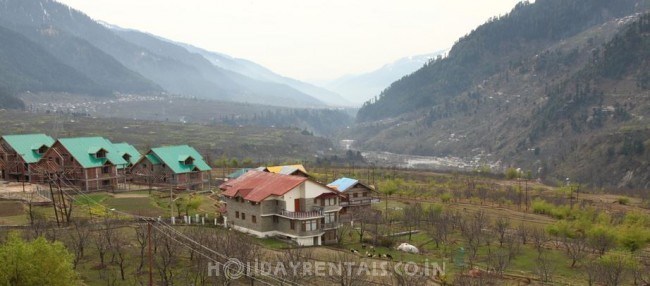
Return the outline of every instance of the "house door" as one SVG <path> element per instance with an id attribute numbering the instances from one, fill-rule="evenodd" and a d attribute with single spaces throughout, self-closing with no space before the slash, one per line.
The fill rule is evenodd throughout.
<path id="1" fill-rule="evenodd" d="M 295 212 L 299 212 L 301 211 L 300 204 L 300 199 L 295 199 L 294 202 L 294 206 Z"/>

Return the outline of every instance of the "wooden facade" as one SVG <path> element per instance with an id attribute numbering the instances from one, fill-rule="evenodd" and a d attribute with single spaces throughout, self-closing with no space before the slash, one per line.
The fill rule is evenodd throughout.
<path id="1" fill-rule="evenodd" d="M 113 191 L 117 186 L 119 176 L 117 170 L 117 166 L 107 160 L 105 164 L 101 166 L 85 168 L 76 160 L 69 150 L 67 150 L 58 140 L 54 145 L 45 152 L 42 158 L 37 164 L 39 171 L 50 177 L 60 178 L 62 186 L 76 187 L 83 191 Z M 98 152 L 99 158 L 106 155 Z"/>

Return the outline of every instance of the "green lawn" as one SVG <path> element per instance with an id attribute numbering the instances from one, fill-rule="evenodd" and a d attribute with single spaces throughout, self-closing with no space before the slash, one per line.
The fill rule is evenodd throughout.
<path id="1" fill-rule="evenodd" d="M 103 203 L 106 207 L 120 211 L 125 212 L 136 215 L 149 216 L 155 217 L 156 216 L 162 215 L 166 212 L 156 205 L 153 199 L 149 197 L 120 198 L 119 198 L 108 197 Z"/>

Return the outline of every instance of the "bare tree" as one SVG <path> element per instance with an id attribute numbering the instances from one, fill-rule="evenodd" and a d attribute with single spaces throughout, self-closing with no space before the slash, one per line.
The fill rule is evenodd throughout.
<path id="1" fill-rule="evenodd" d="M 311 249 L 302 247 L 291 247 L 275 255 L 276 261 L 282 262 L 284 271 L 280 271 L 280 273 L 273 273 L 290 284 L 306 284 L 307 281 L 311 279 L 310 275 L 306 275 L 306 273 L 302 273 L 298 270 L 303 268 L 303 264 L 312 262 L 313 254 Z"/>
<path id="2" fill-rule="evenodd" d="M 332 285 L 348 286 L 363 285 L 370 285 L 367 280 L 370 272 L 373 270 L 368 267 L 368 264 L 363 263 L 359 257 L 355 255 L 351 255 L 341 251 L 337 251 L 327 259 L 337 267 L 337 268 L 326 276 L 326 278 L 330 283 Z"/>
<path id="3" fill-rule="evenodd" d="M 510 221 L 507 217 L 499 216 L 495 222 L 495 229 L 498 235 L 499 246 L 503 248 L 503 243 L 505 242 L 506 236 L 507 231 L 510 225 Z"/>
<path id="4" fill-rule="evenodd" d="M 543 229 L 539 228 L 536 228 L 531 231 L 531 235 L 534 248 L 536 249 L 538 254 L 538 258 L 541 256 L 544 250 L 544 246 L 548 240 L 548 237 L 546 233 Z"/>
<path id="5" fill-rule="evenodd" d="M 447 241 L 448 234 L 450 233 L 451 223 L 450 215 L 447 213 L 433 207 L 429 207 L 424 213 L 426 224 L 426 232 L 431 236 L 435 243 L 437 248 L 439 248 L 441 243 L 443 243 Z"/>
<path id="6" fill-rule="evenodd" d="M 359 236 L 359 242 L 362 243 L 369 224 L 374 218 L 378 214 L 370 208 L 364 208 L 366 207 L 357 209 L 353 215 L 353 221 L 354 229 Z"/>
<path id="7" fill-rule="evenodd" d="M 409 242 L 411 241 L 412 237 L 412 232 L 415 228 L 420 226 L 420 222 L 422 218 L 424 212 L 421 203 L 415 203 L 415 204 L 407 206 L 403 208 L 402 215 L 402 223 L 408 228 L 408 232 Z"/>
<path id="8" fill-rule="evenodd" d="M 545 254 L 539 256 L 536 260 L 536 267 L 535 271 L 542 282 L 551 282 L 553 275 L 555 271 L 555 262 Z"/>
<path id="9" fill-rule="evenodd" d="M 87 221 L 83 220 L 72 220 L 72 229 L 67 232 L 69 239 L 69 243 L 68 247 L 73 251 L 74 257 L 73 262 L 73 266 L 75 270 L 79 262 L 84 256 L 85 248 L 88 243 L 89 238 L 91 233 L 90 228 Z"/>
<path id="10" fill-rule="evenodd" d="M 157 246 L 158 251 L 154 260 L 154 264 L 159 274 L 162 285 L 173 285 L 173 281 L 175 273 L 174 265 L 177 263 L 180 250 L 180 247 L 174 239 L 166 234 L 157 234 L 155 240 L 152 240 L 152 243 Z"/>
<path id="11" fill-rule="evenodd" d="M 127 241 L 130 241 L 119 232 L 115 232 L 111 240 L 111 245 L 110 243 L 111 250 L 115 259 L 115 263 L 119 267 L 121 280 L 124 281 L 125 279 L 125 263 L 127 259 L 127 249 L 129 245 Z"/>
<path id="12" fill-rule="evenodd" d="M 523 245 L 527 245 L 527 241 L 530 230 L 525 224 L 521 223 L 517 228 L 517 234 L 519 237 Z"/>
<path id="13" fill-rule="evenodd" d="M 143 267 L 144 267 L 145 256 L 145 252 L 147 245 L 148 238 L 147 235 L 147 224 L 143 223 L 139 223 L 141 224 L 137 224 L 134 228 L 135 232 L 136 243 L 137 241 L 139 252 L 139 262 L 137 270 L 138 274 L 139 273 L 141 272 Z"/>
<path id="14" fill-rule="evenodd" d="M 91 236 L 94 238 L 92 240 L 100 260 L 100 266 L 99 264 L 100 269 L 105 267 L 105 257 L 107 252 L 109 248 L 109 240 L 107 236 L 108 232 L 111 232 L 100 229 L 95 231 L 95 235 Z"/>
<path id="15" fill-rule="evenodd" d="M 563 238 L 563 243 L 565 247 L 567 255 L 571 258 L 572 261 L 571 266 L 572 268 L 587 255 L 587 244 L 586 239 L 583 235 L 577 234 L 575 238 L 571 239 L 565 235 Z"/>
<path id="16" fill-rule="evenodd" d="M 231 259 L 236 259 L 246 265 L 253 262 L 261 256 L 261 248 L 253 239 L 246 235 L 236 232 L 230 231 L 218 236 L 213 237 L 208 243 L 217 248 L 218 251 Z M 255 268 L 252 269 L 247 269 L 246 276 L 252 281 L 258 273 Z M 223 283 L 228 284 L 232 282 L 229 277 L 221 276 L 220 278 L 224 279 Z"/>
<path id="17" fill-rule="evenodd" d="M 474 265 L 474 262 L 477 257 L 478 252 L 479 248 L 484 240 L 483 231 L 488 224 L 487 215 L 482 210 L 475 213 L 471 216 L 462 220 L 461 227 L 461 234 L 466 240 L 469 251 L 469 255 L 470 265 Z"/>
<path id="18" fill-rule="evenodd" d="M 435 277 L 440 279 L 442 274 L 438 273 L 426 273 L 417 268 L 420 267 L 413 264 L 401 264 L 389 263 L 390 267 L 391 273 L 390 277 L 392 278 L 392 285 L 409 286 L 422 285 L 426 285 L 435 284 L 430 280 Z M 423 275 L 428 274 L 430 275 Z"/>

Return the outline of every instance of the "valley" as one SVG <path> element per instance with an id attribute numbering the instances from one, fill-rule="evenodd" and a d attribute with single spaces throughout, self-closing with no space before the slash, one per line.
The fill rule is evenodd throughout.
<path id="1" fill-rule="evenodd" d="M 474 16 L 465 9 L 480 10 L 496 6 L 498 1 L 479 1 L 452 14 L 455 2 L 435 3 L 422 19 L 414 8 L 423 3 L 359 5 L 362 11 L 345 2 L 282 4 L 174 1 L 148 6 L 146 18 L 164 10 L 173 29 L 200 20 L 199 6 L 214 14 L 194 29 L 180 31 L 185 42 L 99 20 L 55 0 L 0 0 L 0 107 L 0 285 L 325 285 L 358 286 L 426 285 L 650 285 L 650 0 L 542 0 L 517 2 L 506 14 L 495 15 L 454 41 L 451 48 L 428 48 L 411 56 L 391 57 L 391 44 L 403 52 L 410 48 L 406 37 L 415 36 L 420 42 L 443 41 L 438 27 L 431 24 L 440 9 L 457 21 Z M 315 75 L 284 76 L 260 63 L 273 63 L 287 53 L 296 58 L 278 67 L 309 67 L 320 71 L 312 83 L 306 80 Z M 383 57 L 385 65 L 366 72 L 324 79 L 319 76 L 340 66 L 358 68 L 374 55 Z M 240 40 L 248 45 L 228 51 L 258 56 L 259 62 L 216 51 Z M 324 27 L 313 27 L 307 18 L 314 9 L 331 19 Z M 370 44 L 350 55 L 342 53 L 359 39 Z M 115 7 L 135 12 L 141 3 L 121 4 L 114 0 Z M 430 30 L 415 35 L 416 27 L 430 25 Z M 459 22 L 447 22 L 442 30 L 453 30 Z M 238 33 L 228 38 L 224 26 Z M 413 26 L 400 24 L 418 18 Z M 210 42 L 214 50 L 201 47 Z M 345 29 L 333 32 L 340 23 Z"/>

